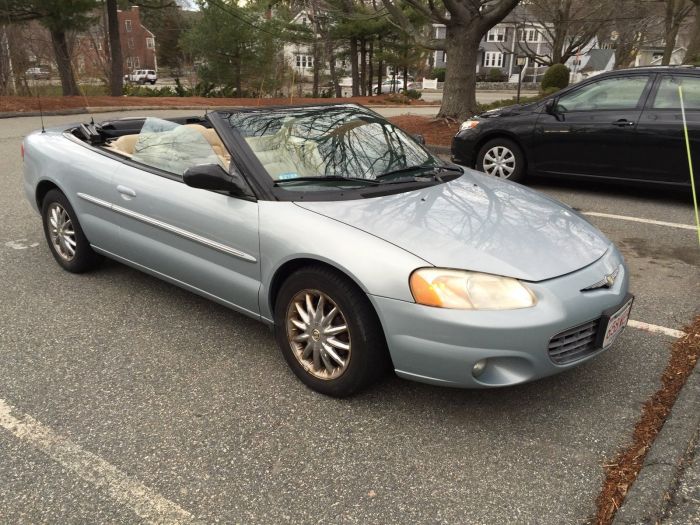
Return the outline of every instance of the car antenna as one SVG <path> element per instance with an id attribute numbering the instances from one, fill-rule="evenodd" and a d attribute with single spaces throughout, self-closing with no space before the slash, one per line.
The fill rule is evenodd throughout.
<path id="1" fill-rule="evenodd" d="M 41 129 L 42 133 L 45 133 L 45 129 L 43 116 L 43 112 L 39 90 L 37 88 L 37 98 L 39 109 L 41 124 Z"/>

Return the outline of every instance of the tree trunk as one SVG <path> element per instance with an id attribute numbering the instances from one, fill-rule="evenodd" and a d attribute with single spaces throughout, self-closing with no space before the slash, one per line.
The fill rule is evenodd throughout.
<path id="1" fill-rule="evenodd" d="M 313 67 L 313 80 L 312 95 L 315 99 L 319 97 L 320 70 L 320 47 L 317 40 L 315 38 L 313 45 L 313 58 L 314 62 Z"/>
<path id="2" fill-rule="evenodd" d="M 242 68 L 242 62 L 240 44 L 237 44 L 236 48 L 235 59 L 235 77 L 236 97 L 242 97 L 242 76 L 241 72 Z"/>
<path id="3" fill-rule="evenodd" d="M 80 95 L 71 61 L 66 35 L 64 30 L 51 30 L 51 37 L 57 66 L 61 82 L 63 96 L 76 96 Z"/>
<path id="4" fill-rule="evenodd" d="M 115 96 L 121 96 L 123 93 L 123 59 L 120 41 L 119 28 L 119 24 L 117 12 L 117 0 L 106 0 L 107 16 L 110 57 L 111 64 L 110 83 L 110 95 Z"/>
<path id="5" fill-rule="evenodd" d="M 661 65 L 669 65 L 675 45 L 677 36 L 679 29 L 679 21 L 677 20 L 676 5 L 676 0 L 666 0 L 665 17 L 665 43 L 664 50 L 661 62 Z"/>
<path id="6" fill-rule="evenodd" d="M 380 57 L 378 61 L 378 69 L 377 73 L 378 83 L 377 94 L 381 95 L 382 93 L 383 66 L 383 62 Z M 382 44 L 381 35 L 378 36 L 379 56 L 381 57 L 383 50 Z"/>
<path id="7" fill-rule="evenodd" d="M 367 80 L 367 88 L 366 86 L 368 96 L 372 96 L 372 89 L 373 67 L 374 43 L 371 39 L 369 43 L 368 58 L 368 72 L 369 72 Z"/>
<path id="8" fill-rule="evenodd" d="M 692 35 L 683 63 L 686 64 L 691 64 L 700 65 L 700 0 L 692 0 L 692 2 L 695 6 L 695 19 L 692 31 Z"/>
<path id="9" fill-rule="evenodd" d="M 367 67 L 366 52 L 366 41 L 364 37 L 360 39 L 361 51 L 360 49 L 361 67 L 360 72 L 361 94 L 363 96 L 367 96 L 366 89 Z"/>
<path id="10" fill-rule="evenodd" d="M 471 30 L 471 28 L 458 25 L 451 25 L 446 28 L 445 50 L 449 59 L 444 86 L 442 104 L 438 116 L 444 118 L 449 118 L 462 120 L 478 112 L 476 100 L 476 70 L 478 59 L 478 52 L 480 40 L 480 32 Z M 471 38 L 466 38 L 465 35 L 471 35 Z"/>
<path id="11" fill-rule="evenodd" d="M 329 71 L 334 94 L 336 98 L 340 98 L 342 95 L 341 87 L 340 87 L 337 75 L 335 64 L 335 55 L 333 49 L 333 44 L 329 36 L 329 33 L 326 33 L 325 51 L 329 66 Z"/>
<path id="12" fill-rule="evenodd" d="M 349 57 L 351 66 L 352 88 L 352 96 L 354 97 L 359 96 L 359 90 L 360 86 L 358 66 L 358 58 L 357 39 L 351 36 L 349 44 Z"/>

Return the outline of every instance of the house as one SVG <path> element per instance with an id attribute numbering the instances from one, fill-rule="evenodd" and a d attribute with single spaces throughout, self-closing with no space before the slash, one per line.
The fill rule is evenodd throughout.
<path id="1" fill-rule="evenodd" d="M 480 45 L 477 69 L 477 73 L 487 73 L 492 69 L 497 68 L 511 81 L 517 81 L 519 70 L 516 61 L 518 55 L 532 54 L 547 55 L 551 53 L 551 44 L 546 40 L 543 30 L 544 26 L 540 23 L 529 20 L 524 6 L 518 6 L 498 24 L 493 27 L 483 38 Z M 523 81 L 539 81 L 546 70 L 546 66 L 537 63 L 526 57 Z M 435 51 L 431 57 L 432 67 L 439 68 L 447 68 L 448 58 L 445 51 Z M 442 24 L 433 24 L 434 38 L 439 39 L 445 38 L 447 28 Z"/>
<path id="2" fill-rule="evenodd" d="M 571 83 L 579 82 L 584 79 L 604 72 L 613 70 L 615 65 L 615 53 L 614 49 L 604 48 L 606 49 L 593 48 L 583 53 L 579 53 L 575 56 L 570 58 L 566 63 L 570 71 L 570 79 Z"/>
<path id="3" fill-rule="evenodd" d="M 124 63 L 124 70 L 125 74 L 136 69 L 152 69 L 157 71 L 157 59 L 156 52 L 155 35 L 144 26 L 141 22 L 140 10 L 138 6 L 132 6 L 127 10 L 118 10 L 119 33 Z"/>

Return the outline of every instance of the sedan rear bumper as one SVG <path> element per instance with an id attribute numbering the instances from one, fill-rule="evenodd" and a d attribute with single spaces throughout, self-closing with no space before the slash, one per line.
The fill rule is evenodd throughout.
<path id="1" fill-rule="evenodd" d="M 382 322 L 395 370 L 400 377 L 445 386 L 476 388 L 506 386 L 522 383 L 555 374 L 584 362 L 604 351 L 595 343 L 598 330 L 605 328 L 598 321 L 606 310 L 620 306 L 627 300 L 628 272 L 617 250 L 611 247 L 602 258 L 586 268 L 565 276 L 538 283 L 527 283 L 539 299 L 535 307 L 517 310 L 491 311 L 473 311 L 442 309 L 375 296 L 371 297 Z M 572 328 L 586 327 L 579 331 L 582 338 L 590 334 L 589 326 L 596 326 L 587 351 L 575 355 L 572 361 L 556 364 L 549 353 L 550 343 L 565 332 L 569 338 Z M 584 292 L 580 291 L 610 273 L 620 267 L 614 286 Z M 486 360 L 478 378 L 473 375 L 474 364 Z"/>

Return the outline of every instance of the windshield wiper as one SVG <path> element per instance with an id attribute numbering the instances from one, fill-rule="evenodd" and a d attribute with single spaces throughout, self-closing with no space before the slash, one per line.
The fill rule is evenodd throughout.
<path id="1" fill-rule="evenodd" d="M 443 182 L 442 178 L 438 175 L 438 171 L 449 171 L 463 173 L 462 169 L 458 167 L 438 164 L 425 164 L 423 165 L 410 166 L 389 171 L 379 175 L 375 178 L 385 183 L 389 182 L 383 179 L 390 178 L 402 174 L 420 170 L 424 170 L 415 176 L 412 180 L 420 180 L 421 177 L 430 176 L 436 181 Z M 405 182 L 405 180 L 398 180 L 394 182 Z"/>
<path id="2" fill-rule="evenodd" d="M 329 176 L 321 176 L 317 177 L 300 177 L 285 179 L 277 179 L 273 180 L 274 185 L 277 186 L 281 184 L 297 182 L 323 182 L 330 181 L 360 183 L 368 185 L 376 185 L 380 183 L 376 180 L 357 177 Z"/>

